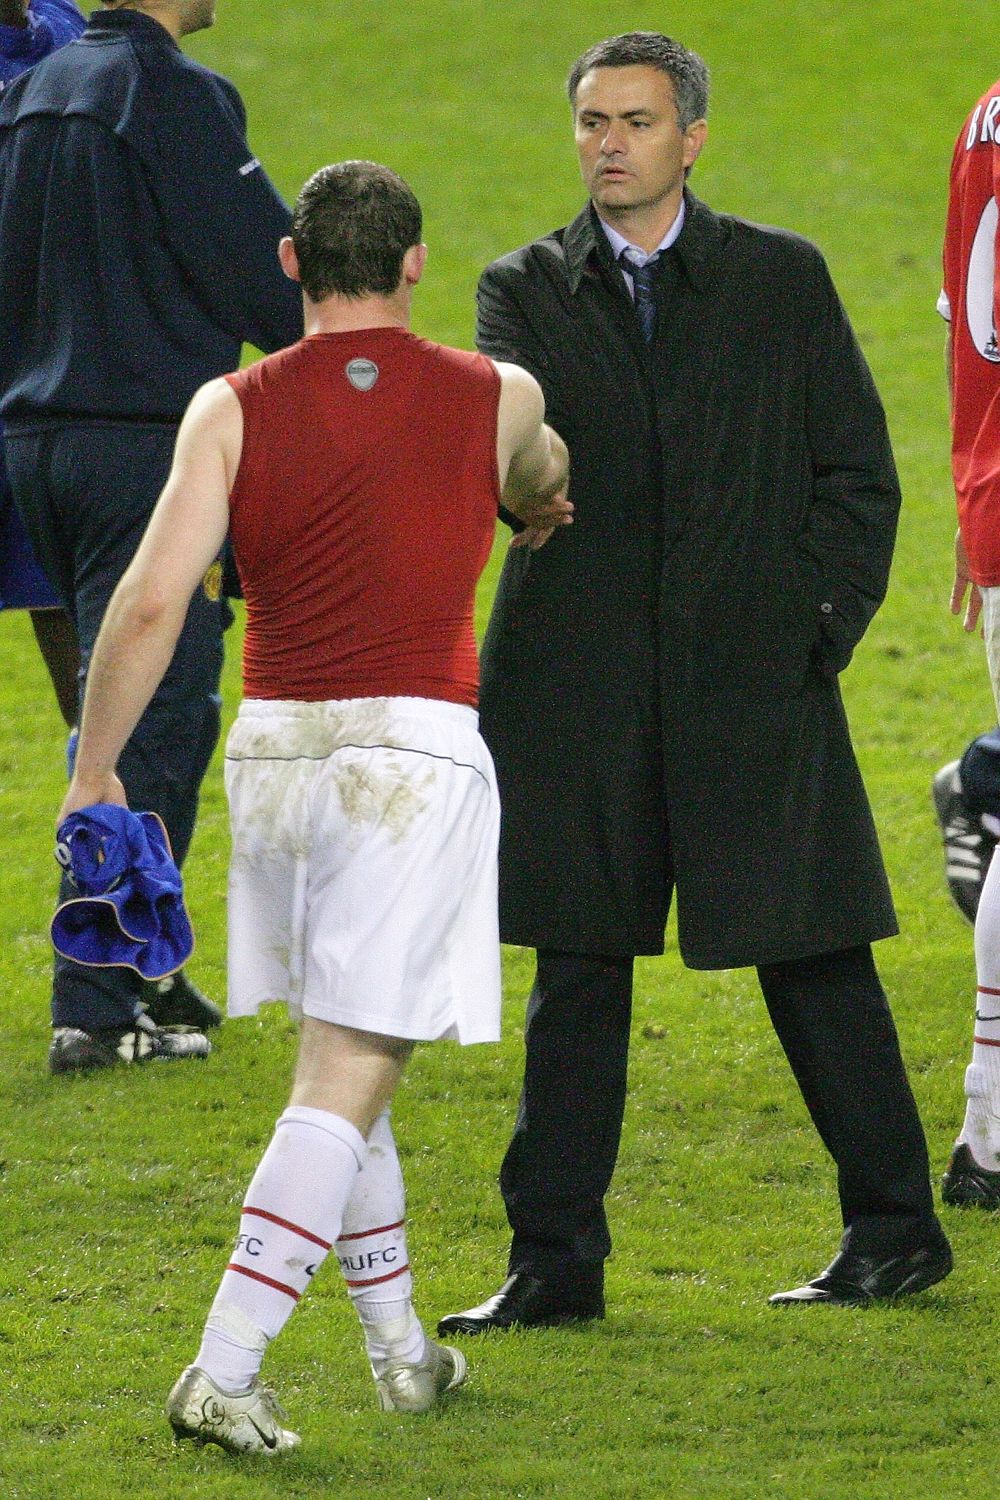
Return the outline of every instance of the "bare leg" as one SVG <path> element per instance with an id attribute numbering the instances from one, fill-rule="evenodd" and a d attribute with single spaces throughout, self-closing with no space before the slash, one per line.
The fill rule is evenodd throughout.
<path id="1" fill-rule="evenodd" d="M 298 1057 L 290 1104 L 326 1110 L 350 1121 L 366 1139 L 375 1120 L 390 1101 L 413 1049 L 413 1043 L 406 1040 L 355 1030 L 303 1016 Z"/>

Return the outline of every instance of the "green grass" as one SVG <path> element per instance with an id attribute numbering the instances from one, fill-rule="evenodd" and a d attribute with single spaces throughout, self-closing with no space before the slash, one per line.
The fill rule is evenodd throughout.
<path id="1" fill-rule="evenodd" d="M 62 731 L 24 617 L 0 615 L 0 801 L 5 853 L 0 920 L 0 1210 L 0 1494 L 10 1500 L 354 1497 L 758 1497 L 818 1500 L 979 1497 L 996 1481 L 992 1290 L 1000 1225 L 986 1216 L 946 1214 L 959 1265 L 951 1280 L 908 1305 L 861 1312 L 768 1309 L 765 1294 L 819 1268 L 838 1238 L 833 1180 L 767 1024 L 751 973 L 686 974 L 674 954 L 638 965 L 631 1099 L 610 1210 L 615 1238 L 606 1323 L 584 1330 L 528 1333 L 471 1346 L 469 1387 L 428 1418 L 402 1422 L 376 1413 L 356 1328 L 334 1268 L 322 1275 L 269 1357 L 269 1371 L 305 1441 L 300 1452 L 273 1466 L 172 1446 L 160 1411 L 165 1390 L 190 1357 L 233 1235 L 241 1193 L 284 1100 L 294 1038 L 281 1016 L 225 1025 L 208 1063 L 53 1081 L 45 1073 L 52 826 L 62 782 Z M 431 260 L 416 312 L 419 332 L 467 345 L 476 277 L 485 261 L 573 215 L 580 197 L 561 86 L 571 58 L 594 39 L 631 25 L 673 28 L 707 57 L 715 79 L 710 141 L 693 184 L 714 206 L 804 231 L 822 245 L 880 380 L 906 494 L 892 592 L 844 683 L 904 930 L 878 952 L 939 1172 L 959 1121 L 972 1006 L 971 934 L 948 904 L 928 792 L 932 771 L 993 717 L 981 646 L 946 615 L 952 518 L 937 297 L 947 161 L 963 113 L 996 73 L 995 5 L 966 0 L 958 13 L 929 1 L 697 0 L 675 14 L 648 3 L 442 3 L 265 7 L 223 0 L 218 26 L 191 49 L 235 78 L 248 101 L 253 144 L 287 195 L 321 162 L 355 154 L 385 160 L 409 176 L 425 204 Z M 507 1232 L 494 1180 L 516 1104 L 529 954 L 508 952 L 505 1034 L 500 1048 L 422 1050 L 400 1092 L 395 1118 L 409 1189 L 419 1308 L 430 1320 L 492 1289 L 503 1269 Z M 223 990 L 226 821 L 218 767 L 209 774 L 187 885 L 199 942 L 191 972 L 216 996 Z M 227 669 L 227 712 L 238 699 L 235 640 Z M 497 558 L 480 594 L 485 618 Z"/>

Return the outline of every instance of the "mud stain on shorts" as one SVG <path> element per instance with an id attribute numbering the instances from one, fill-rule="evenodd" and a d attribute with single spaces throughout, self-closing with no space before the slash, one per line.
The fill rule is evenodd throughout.
<path id="1" fill-rule="evenodd" d="M 403 748 L 398 727 L 393 731 L 389 699 L 364 699 L 334 708 L 326 704 L 304 705 L 296 712 L 255 719 L 237 719 L 226 755 L 231 759 L 325 760 L 337 750 L 349 746 Z"/>
<path id="2" fill-rule="evenodd" d="M 297 761 L 274 761 L 268 763 L 266 776 L 255 777 L 241 788 L 239 826 L 234 832 L 233 858 L 253 861 L 263 853 L 280 854 L 296 859 L 308 859 L 312 848 L 312 830 L 308 813 L 307 785 L 312 773 L 312 763 Z"/>
<path id="3" fill-rule="evenodd" d="M 352 825 L 383 825 L 395 843 L 401 841 L 417 817 L 428 805 L 430 790 L 435 782 L 435 770 L 421 764 L 418 756 L 398 756 L 382 752 L 371 755 L 365 761 L 347 760 L 334 765 L 334 778 L 344 815 Z M 414 762 L 404 766 L 404 761 Z"/>
<path id="4" fill-rule="evenodd" d="M 300 705 L 293 711 L 236 720 L 226 750 L 235 783 L 240 785 L 240 821 L 242 834 L 233 850 L 233 859 L 251 861 L 262 850 L 308 861 L 312 846 L 311 795 L 318 778 L 331 777 L 346 821 L 355 831 L 383 826 L 394 842 L 401 842 L 427 804 L 437 775 L 432 760 L 408 748 L 393 700 L 374 698 L 335 704 Z M 252 774 L 248 782 L 237 768 L 240 762 L 264 762 Z"/>

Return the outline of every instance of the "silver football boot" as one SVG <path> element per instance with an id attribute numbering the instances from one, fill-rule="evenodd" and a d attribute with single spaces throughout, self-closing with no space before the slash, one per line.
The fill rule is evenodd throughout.
<path id="1" fill-rule="evenodd" d="M 193 1365 L 184 1370 L 167 1399 L 166 1414 L 177 1438 L 217 1444 L 232 1453 L 256 1453 L 271 1454 L 297 1447 L 301 1441 L 299 1435 L 280 1425 L 287 1419 L 274 1393 L 257 1382 L 246 1394 L 233 1395 L 222 1392 L 202 1370 Z"/>
<path id="2" fill-rule="evenodd" d="M 424 1358 L 418 1364 L 398 1359 L 390 1361 L 379 1371 L 372 1367 L 380 1407 L 382 1411 L 415 1414 L 426 1412 L 441 1395 L 460 1386 L 466 1379 L 467 1363 L 463 1354 L 453 1347 L 440 1345 L 428 1339 Z"/>

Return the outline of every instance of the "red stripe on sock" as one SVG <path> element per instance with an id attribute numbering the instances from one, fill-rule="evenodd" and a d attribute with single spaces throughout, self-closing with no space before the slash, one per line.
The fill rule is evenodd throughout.
<path id="1" fill-rule="evenodd" d="M 983 1038 L 977 1035 L 974 1035 L 974 1043 L 978 1045 L 994 1047 L 1000 1047 L 1000 1040 L 996 1040 Z"/>
<path id="2" fill-rule="evenodd" d="M 396 1223 L 386 1226 L 352 1234 L 341 1235 L 338 1239 L 338 1244 L 348 1241 L 352 1241 L 389 1232 L 404 1227 L 405 1220 L 401 1220 Z"/>
<path id="3" fill-rule="evenodd" d="M 288 1296 L 297 1302 L 300 1298 L 300 1293 L 288 1286 L 259 1272 L 231 1262 L 226 1269 L 235 1272 L 266 1285 Z"/>
<path id="4" fill-rule="evenodd" d="M 402 1275 L 410 1269 L 408 1264 L 403 1267 L 380 1277 L 366 1280 L 354 1281 L 345 1279 L 345 1283 L 348 1288 L 364 1288 L 382 1284 Z"/>
<path id="5" fill-rule="evenodd" d="M 331 1249 L 333 1245 L 294 1223 L 269 1212 L 255 1208 L 243 1206 L 242 1214 L 259 1217 L 291 1231 L 327 1251 Z"/>
<path id="6" fill-rule="evenodd" d="M 1000 996 L 1000 989 L 983 986 L 977 986 L 977 993 L 996 996 Z"/>

